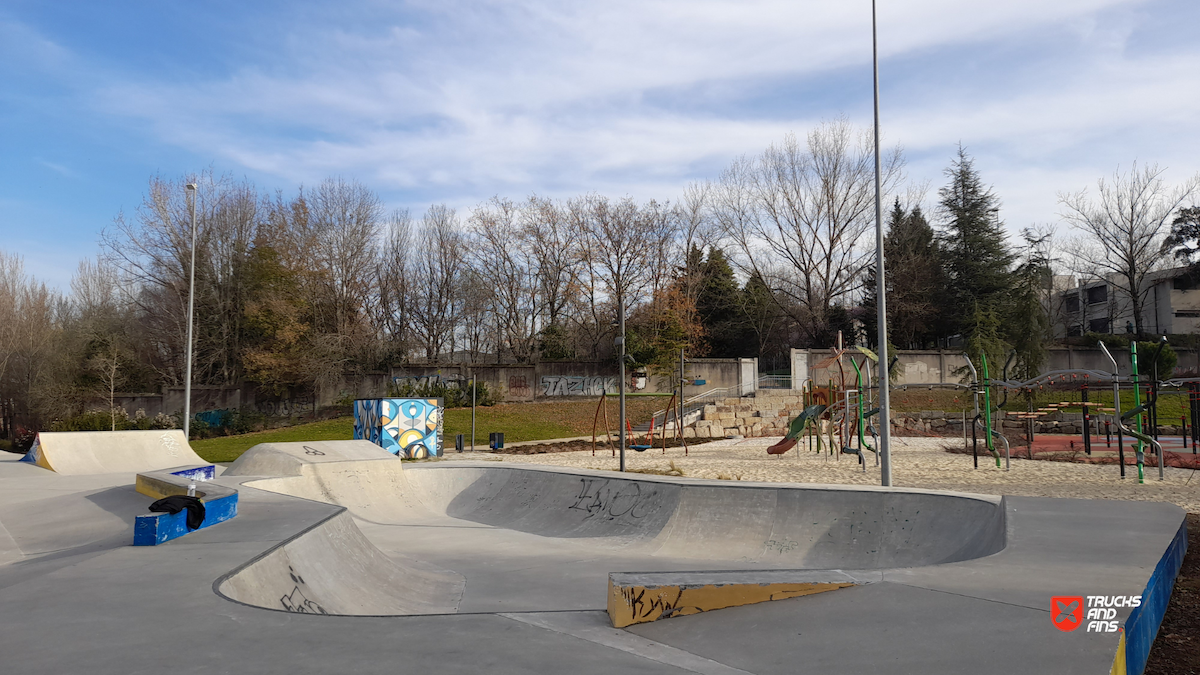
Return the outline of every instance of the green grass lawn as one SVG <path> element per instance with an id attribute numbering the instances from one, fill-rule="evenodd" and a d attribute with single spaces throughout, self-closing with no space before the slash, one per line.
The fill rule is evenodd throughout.
<path id="1" fill-rule="evenodd" d="M 595 401 L 510 404 L 476 408 L 476 447 L 486 449 L 489 431 L 504 432 L 506 443 L 591 435 L 597 405 Z M 225 463 L 233 461 L 254 444 L 270 442 L 291 442 L 321 440 L 350 440 L 353 435 L 353 417 L 340 418 L 253 433 L 191 441 L 191 446 L 205 461 Z M 453 448 L 456 434 L 465 434 L 465 444 L 470 445 L 471 412 L 468 407 L 446 410 L 443 442 L 446 447 Z M 628 414 L 633 424 L 647 419 L 651 413 L 666 406 L 667 400 L 653 398 L 640 398 L 627 401 Z M 608 407 L 610 427 L 615 434 L 617 422 L 617 403 L 609 400 Z"/>

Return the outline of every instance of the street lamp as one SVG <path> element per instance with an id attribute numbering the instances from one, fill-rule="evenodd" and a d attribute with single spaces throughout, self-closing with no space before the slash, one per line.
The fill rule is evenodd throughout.
<path id="1" fill-rule="evenodd" d="M 188 296 L 188 313 L 186 337 L 186 371 L 185 380 L 184 425 L 185 440 L 190 440 L 190 412 L 193 354 L 193 329 L 196 237 L 196 202 L 198 198 L 197 187 L 196 183 L 188 183 L 185 188 L 191 195 L 190 211 L 191 215 L 191 237 Z"/>
<path id="2" fill-rule="evenodd" d="M 882 486 L 892 486 L 892 473 L 890 457 L 890 414 L 889 377 L 884 247 L 881 205 L 879 94 L 878 57 L 876 19 L 876 0 L 872 0 L 872 26 L 874 105 L 874 153 L 876 232 L 877 306 L 879 382 L 880 462 Z"/>

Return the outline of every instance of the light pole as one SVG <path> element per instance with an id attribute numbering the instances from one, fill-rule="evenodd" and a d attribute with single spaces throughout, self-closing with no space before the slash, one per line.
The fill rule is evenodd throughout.
<path id="1" fill-rule="evenodd" d="M 879 376 L 880 463 L 881 469 L 881 486 L 892 486 L 892 477 L 890 455 L 890 412 L 888 346 L 887 329 L 884 236 L 882 226 L 879 97 L 878 54 L 876 20 L 876 0 L 872 0 L 872 30 L 874 97 L 874 153 L 876 232 L 877 305 Z"/>
<path id="2" fill-rule="evenodd" d="M 626 353 L 625 338 L 625 318 L 624 293 L 619 291 L 618 300 L 618 335 L 616 342 L 618 350 L 619 368 L 619 445 L 620 455 L 619 470 L 623 473 L 626 469 L 626 441 L 625 426 L 626 422 L 625 375 L 625 357 Z"/>
<path id="3" fill-rule="evenodd" d="M 190 410 L 193 356 L 193 329 L 196 237 L 196 202 L 198 198 L 197 185 L 193 183 L 188 183 L 185 188 L 192 196 L 190 207 L 191 215 L 191 237 L 188 298 L 188 314 L 186 336 L 185 399 L 184 406 L 184 426 L 185 440 L 190 440 Z"/>

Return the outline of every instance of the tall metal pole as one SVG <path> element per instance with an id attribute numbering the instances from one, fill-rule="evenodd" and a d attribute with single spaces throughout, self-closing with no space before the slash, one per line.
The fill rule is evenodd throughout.
<path id="1" fill-rule="evenodd" d="M 622 473 L 626 470 L 626 409 L 625 390 L 626 386 L 625 359 L 625 310 L 623 294 L 619 292 L 618 299 L 618 334 L 617 341 L 619 364 L 619 438 L 620 459 L 619 468 Z"/>
<path id="2" fill-rule="evenodd" d="M 471 377 L 471 452 L 475 452 L 476 420 L 476 377 L 473 373 Z"/>
<path id="3" fill-rule="evenodd" d="M 875 180 L 876 242 L 878 349 L 880 370 L 879 385 L 879 397 L 880 443 L 879 454 L 881 470 L 881 486 L 892 486 L 892 475 L 890 455 L 890 415 L 889 374 L 884 247 L 884 237 L 882 223 L 879 96 L 878 54 L 876 20 L 876 0 L 872 0 L 872 30 L 874 97 L 874 146 Z"/>
<path id="4" fill-rule="evenodd" d="M 189 275 L 189 285 L 188 318 L 186 336 L 186 369 L 185 380 L 184 429 L 185 439 L 190 439 L 190 412 L 193 354 L 193 326 L 194 304 L 196 229 L 196 203 L 198 199 L 197 185 L 193 183 L 186 184 L 186 189 L 192 193 L 191 208 L 191 245 Z"/>

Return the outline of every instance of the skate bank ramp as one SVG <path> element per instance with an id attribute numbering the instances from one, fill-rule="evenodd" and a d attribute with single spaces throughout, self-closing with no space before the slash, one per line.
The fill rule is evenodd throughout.
<path id="1" fill-rule="evenodd" d="M 127 431 L 64 432 L 39 432 L 33 446 L 21 461 L 34 464 L 64 475 L 78 475 L 116 473 L 134 473 L 159 470 L 188 465 L 208 464 L 193 451 L 181 430 L 131 430 Z"/>

